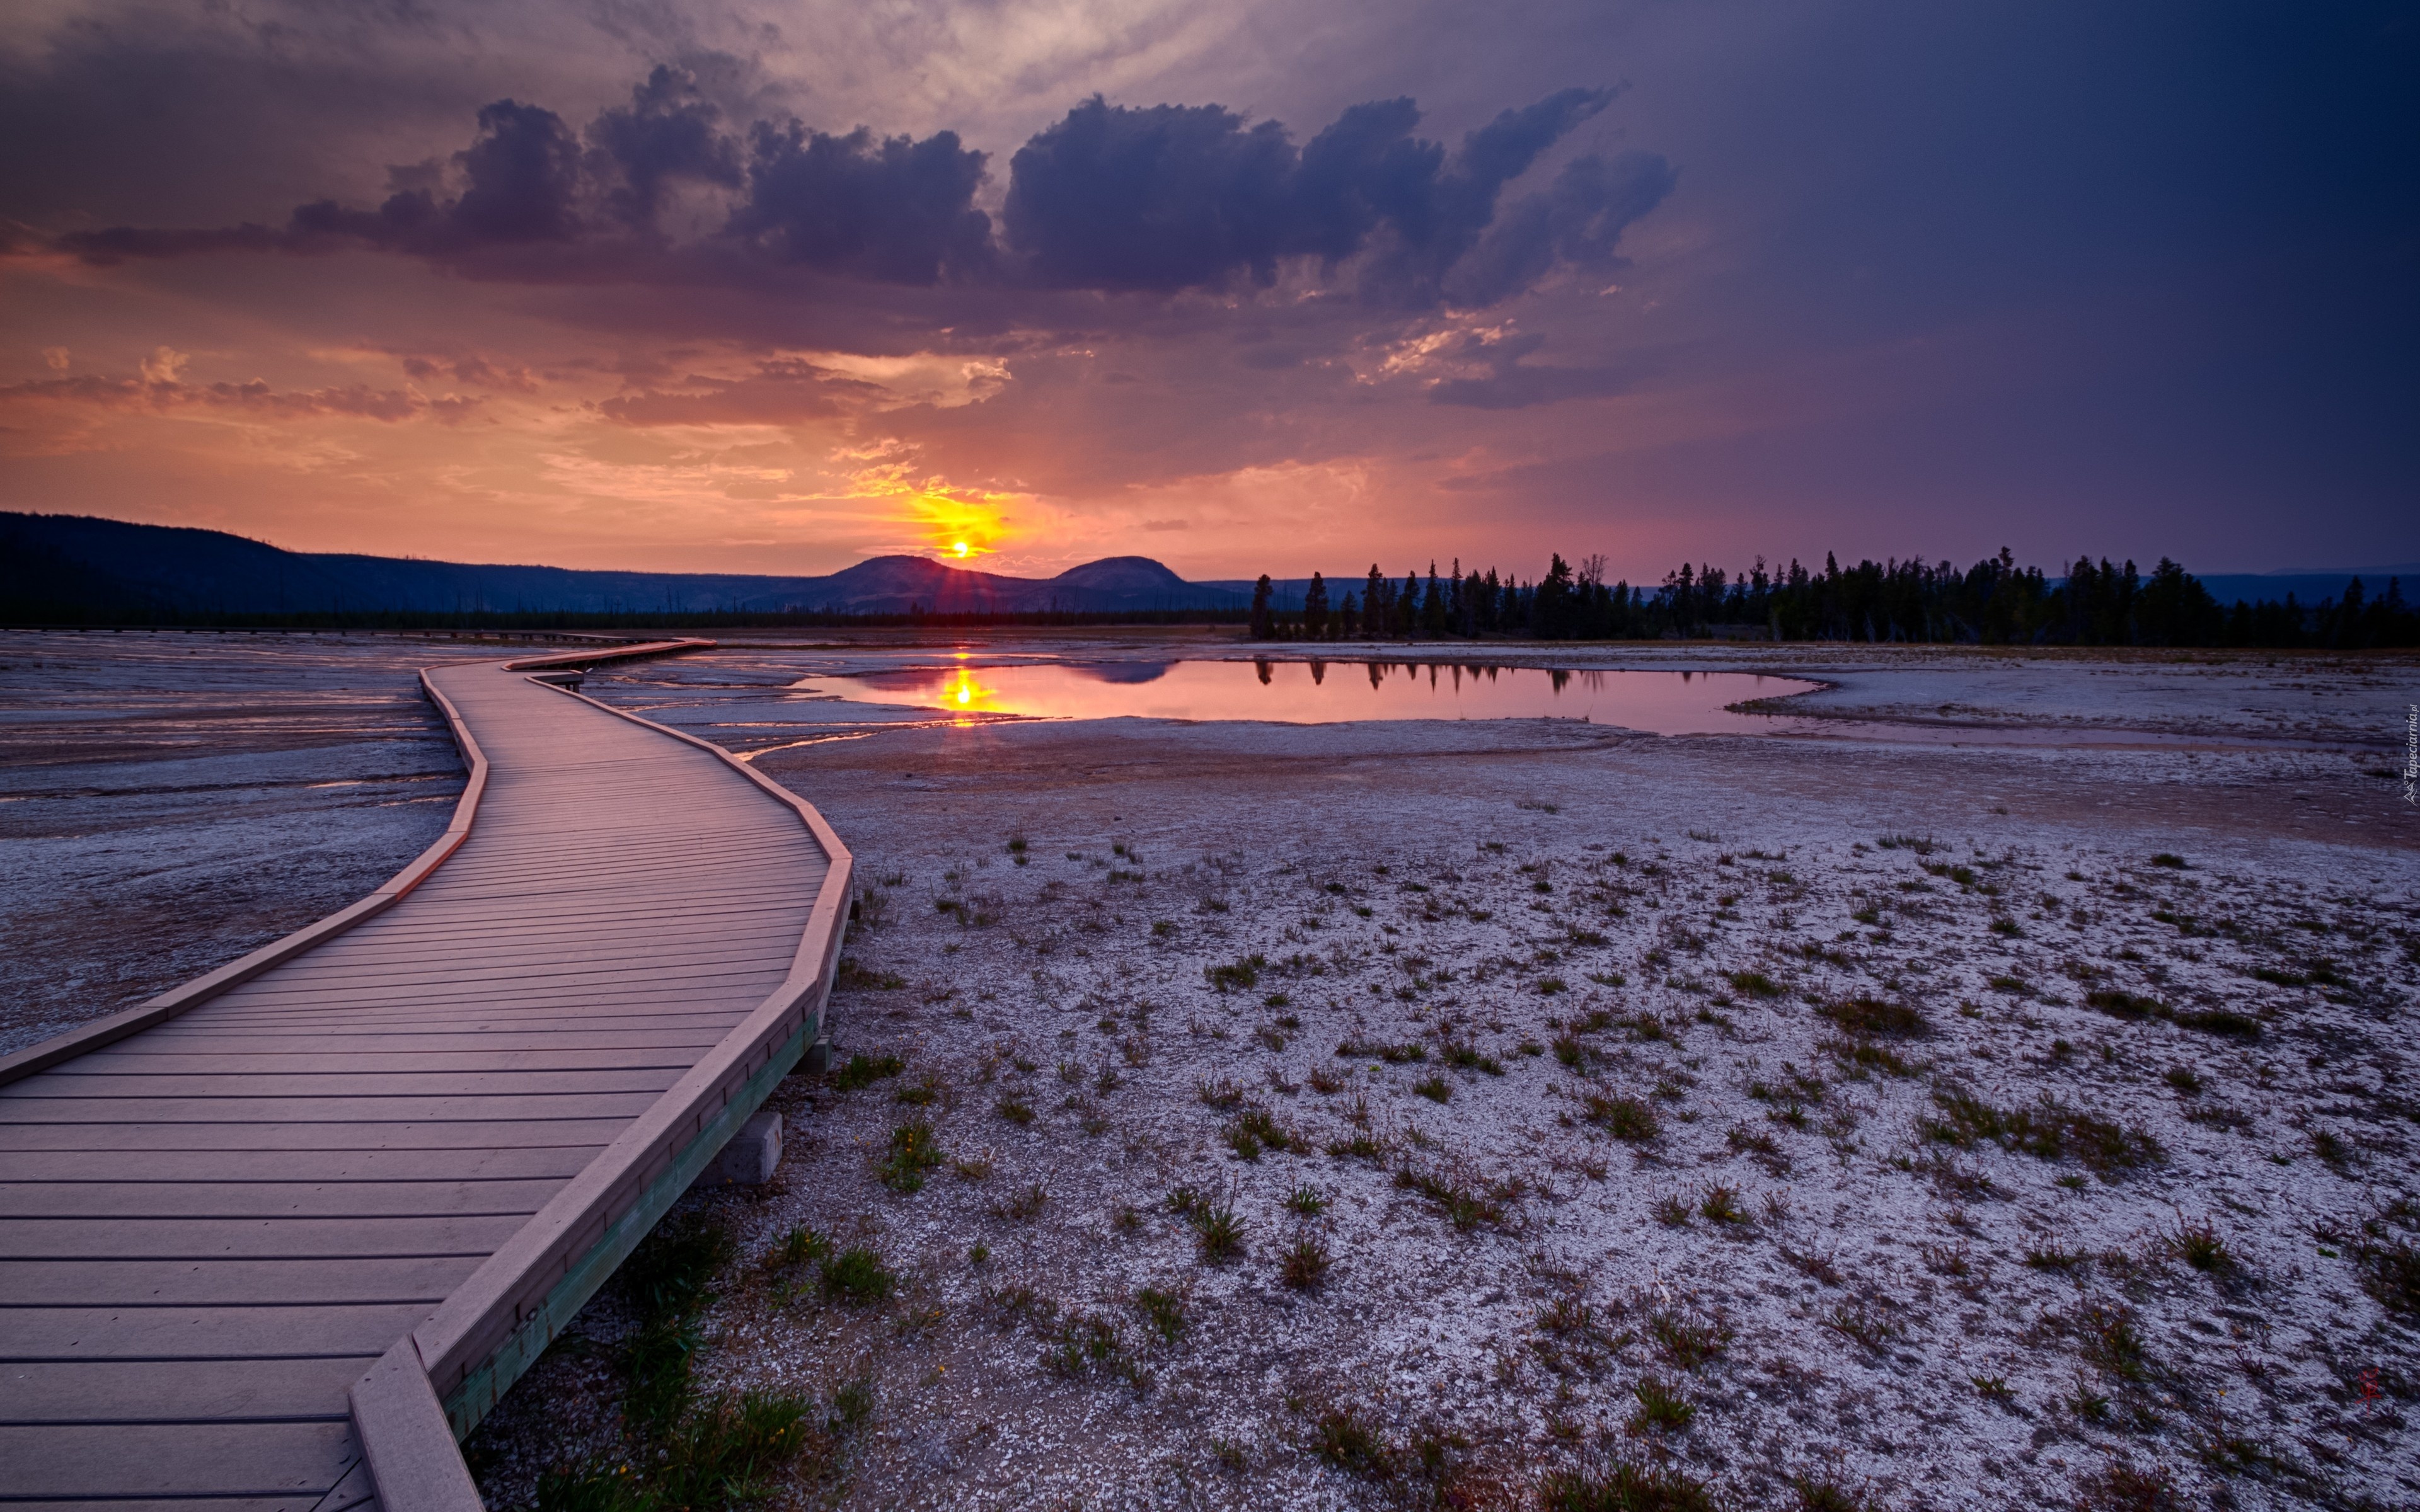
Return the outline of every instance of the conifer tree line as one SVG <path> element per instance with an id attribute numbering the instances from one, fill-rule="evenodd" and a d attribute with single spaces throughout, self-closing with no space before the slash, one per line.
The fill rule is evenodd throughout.
<path id="1" fill-rule="evenodd" d="M 1544 579 L 1527 581 L 1454 565 L 1441 577 L 1435 563 L 1396 582 L 1373 563 L 1366 579 L 1341 592 L 1314 573 L 1298 613 L 1276 610 L 1272 579 L 1264 574 L 1256 583 L 1249 623 L 1254 640 L 1318 640 L 1523 636 L 1544 640 L 1738 639 L 2125 646 L 2373 648 L 2420 646 L 2420 613 L 2403 600 L 2398 579 L 2373 594 L 2355 577 L 2343 594 L 2306 607 L 2293 598 L 2222 607 L 2199 580 L 2164 556 L 2147 576 L 2134 565 L 2082 557 L 2055 582 L 2037 567 L 2019 567 L 2006 548 L 1962 571 L 1947 561 L 1865 561 L 1846 569 L 1829 553 L 1820 573 L 1797 562 L 1771 570 L 1761 556 L 1746 574 L 1684 563 L 1654 588 L 1605 581 L 1606 557 L 1586 557 L 1576 568 L 1556 553 Z"/>

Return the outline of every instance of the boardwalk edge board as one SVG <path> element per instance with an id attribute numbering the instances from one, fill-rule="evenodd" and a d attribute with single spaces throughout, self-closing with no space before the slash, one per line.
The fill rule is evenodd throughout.
<path id="1" fill-rule="evenodd" d="M 784 978 L 666 1089 L 619 1125 L 605 1147 L 402 1335 L 350 1389 L 343 1405 L 360 1450 L 312 1512 L 481 1512 L 482 1504 L 458 1447 L 816 1041 L 839 962 L 853 866 L 851 855 L 814 808 L 719 746 L 584 697 L 570 671 L 601 662 L 712 649 L 714 641 L 688 639 L 607 645 L 485 665 L 712 755 L 798 817 L 827 866 Z M 437 686 L 426 668 L 419 681 L 458 744 L 470 772 L 445 833 L 380 887 L 349 906 L 172 991 L 0 1059 L 0 1087 L 43 1072 L 164 1023 L 330 941 L 400 903 L 467 842 L 489 783 L 489 762 L 458 708 Z"/>

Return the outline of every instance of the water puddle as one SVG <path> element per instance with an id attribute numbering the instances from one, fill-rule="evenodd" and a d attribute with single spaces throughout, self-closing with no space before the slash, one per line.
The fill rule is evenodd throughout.
<path id="1" fill-rule="evenodd" d="M 1126 717 L 1190 720 L 1255 720 L 1301 724 L 1415 719 L 1571 718 L 1664 734 L 1763 733 L 1773 726 L 1770 716 L 1732 714 L 1730 704 L 1809 691 L 1819 684 L 1751 673 L 1625 671 L 1571 671 L 1450 663 L 1264 660 L 1029 664 L 913 669 L 852 676 L 815 676 L 792 684 L 794 692 L 870 704 L 931 708 L 956 715 L 1088 719 Z"/>

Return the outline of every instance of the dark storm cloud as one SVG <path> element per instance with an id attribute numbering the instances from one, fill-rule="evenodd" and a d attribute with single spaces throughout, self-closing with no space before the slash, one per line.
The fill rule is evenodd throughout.
<path id="1" fill-rule="evenodd" d="M 1624 230 L 1668 193 L 1675 176 L 1662 158 L 1637 152 L 1571 161 L 1547 189 L 1497 214 L 1505 187 L 1611 100 L 1612 91 L 1571 88 L 1499 115 L 1452 149 L 1414 135 L 1420 113 L 1408 98 L 1353 106 L 1299 149 L 1280 122 L 1251 123 L 1220 106 L 1113 106 L 1095 96 L 1032 138 L 1012 160 L 1001 240 L 975 199 L 986 177 L 986 157 L 946 130 L 924 138 L 814 131 L 794 117 L 734 128 L 686 71 L 659 66 L 623 105 L 600 113 L 582 133 L 549 108 L 507 98 L 479 108 L 472 145 L 442 161 L 390 170 L 390 193 L 373 208 L 319 200 L 296 208 L 285 223 L 183 229 L 122 226 L 65 234 L 59 245 L 92 262 L 231 252 L 316 253 L 360 245 L 429 258 L 487 277 L 712 282 L 748 276 L 745 263 L 893 285 L 974 285 L 1165 294 L 1243 280 L 1267 286 L 1286 259 L 1309 259 L 1375 304 L 1406 309 L 1494 303 L 1530 288 L 1559 266 L 1604 270 Z M 685 184 L 721 193 L 721 224 L 683 242 L 666 226 L 667 208 Z M 559 262 L 531 253 L 550 246 L 566 249 Z"/>
<path id="2" fill-rule="evenodd" d="M 946 271 L 968 276 L 990 264 L 990 218 L 970 205 L 984 176 L 985 153 L 964 149 L 954 132 L 942 131 L 919 143 L 904 135 L 878 140 L 863 127 L 843 137 L 811 131 L 795 119 L 781 124 L 758 123 L 752 132 L 748 196 L 731 217 L 730 233 L 752 240 L 780 261 L 881 283 L 930 285 Z"/>
<path id="3" fill-rule="evenodd" d="M 1502 188 L 1612 98 L 1610 90 L 1567 89 L 1468 133 L 1456 153 L 1414 135 L 1420 113 L 1408 98 L 1353 106 L 1298 151 L 1279 122 L 1251 123 L 1220 106 L 1114 107 L 1096 96 L 1031 140 L 1013 159 L 1004 215 L 1006 239 L 1038 282 L 1052 286 L 1164 292 L 1221 284 L 1239 275 L 1267 286 L 1284 258 L 1312 256 L 1329 269 L 1369 252 L 1357 282 L 1365 299 L 1414 307 L 1434 304 L 1495 218 Z M 1617 169 L 1591 156 L 1570 164 L 1552 195 L 1524 206 L 1523 230 L 1450 290 L 1489 303 L 1527 288 L 1569 253 L 1602 262 L 1623 227 L 1661 200 L 1673 179 L 1664 160 L 1629 153 Z"/>

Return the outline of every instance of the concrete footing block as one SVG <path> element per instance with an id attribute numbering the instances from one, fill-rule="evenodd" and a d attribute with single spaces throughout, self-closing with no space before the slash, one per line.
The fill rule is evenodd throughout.
<path id="1" fill-rule="evenodd" d="M 771 1180 L 782 1155 L 783 1129 L 781 1115 L 768 1110 L 756 1113 L 735 1134 L 702 1177 L 702 1184 L 712 1186 L 735 1184 L 760 1185 Z"/>

